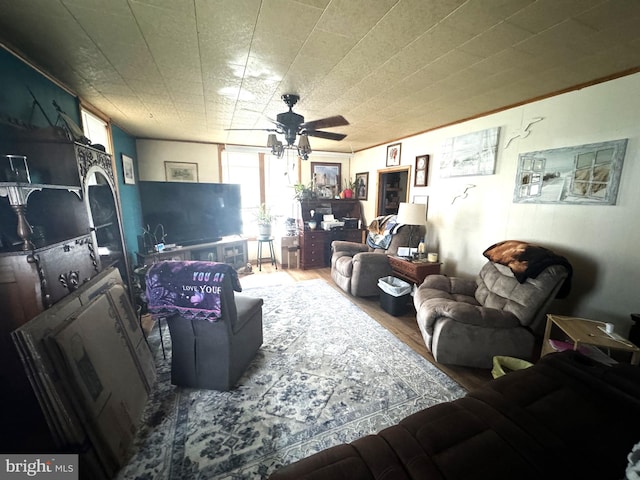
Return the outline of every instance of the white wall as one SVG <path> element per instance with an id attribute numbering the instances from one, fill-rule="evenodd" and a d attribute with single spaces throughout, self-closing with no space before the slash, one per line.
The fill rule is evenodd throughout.
<path id="1" fill-rule="evenodd" d="M 147 181 L 166 181 L 164 162 L 185 162 L 198 164 L 198 178 L 200 182 L 219 182 L 218 159 L 218 144 L 213 144 L 139 139 L 136 143 L 137 151 L 138 165 L 140 180 Z"/>
<path id="2" fill-rule="evenodd" d="M 486 260 L 481 253 L 490 245 L 501 240 L 514 239 L 529 241 L 548 247 L 566 256 L 574 267 L 573 288 L 569 298 L 554 302 L 552 312 L 615 322 L 623 333 L 631 324 L 629 313 L 640 312 L 640 255 L 637 250 L 640 239 L 640 224 L 637 211 L 640 201 L 639 139 L 640 135 L 640 73 L 445 128 L 403 139 L 401 164 L 415 166 L 415 156 L 431 154 L 428 187 L 411 187 L 409 195 L 429 195 L 427 248 L 440 254 L 445 274 L 471 277 L 477 273 Z M 517 204 L 512 202 L 519 153 L 629 138 L 616 206 L 552 204 Z M 438 178 L 440 144 L 444 139 L 496 126 L 501 128 L 495 175 L 446 178 Z M 370 171 L 369 201 L 363 203 L 367 222 L 375 216 L 377 171 L 385 166 L 386 145 L 356 153 L 350 168 L 352 172 Z M 532 117 L 544 117 L 544 121 L 534 124 L 527 138 L 514 140 L 505 150 L 506 139 Z M 454 196 L 460 194 L 466 184 L 476 184 L 466 198 L 452 202 Z"/>

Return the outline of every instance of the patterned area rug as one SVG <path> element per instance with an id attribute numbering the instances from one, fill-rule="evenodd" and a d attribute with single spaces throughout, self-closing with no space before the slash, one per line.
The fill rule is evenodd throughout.
<path id="1" fill-rule="evenodd" d="M 323 280 L 312 280 L 291 285 L 244 289 L 245 293 L 263 298 L 264 345 L 234 391 L 224 392 L 178 388 L 170 384 L 170 342 L 167 328 L 163 329 L 168 359 L 163 359 L 157 327 L 150 337 L 157 359 L 159 379 L 146 411 L 131 461 L 118 475 L 118 479 L 251 479 L 266 478 L 280 466 L 340 443 L 348 442 L 396 423 L 407 415 L 432 405 L 464 396 L 464 389 L 404 344 Z"/>

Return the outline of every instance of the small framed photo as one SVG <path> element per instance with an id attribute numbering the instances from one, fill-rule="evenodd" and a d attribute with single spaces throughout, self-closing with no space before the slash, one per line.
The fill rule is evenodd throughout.
<path id="1" fill-rule="evenodd" d="M 428 177 L 429 159 L 430 159 L 429 155 L 422 155 L 416 157 L 415 164 L 415 169 L 414 186 L 428 186 Z"/>
<path id="2" fill-rule="evenodd" d="M 198 163 L 176 162 L 169 162 L 165 161 L 165 166 L 166 180 L 176 182 L 198 182 Z"/>
<path id="3" fill-rule="evenodd" d="M 127 184 L 136 184 L 135 177 L 134 164 L 132 158 L 122 153 L 122 163 L 124 183 Z"/>
<path id="4" fill-rule="evenodd" d="M 368 189 L 369 185 L 368 182 L 369 172 L 363 173 L 356 173 L 355 177 L 356 189 L 356 199 L 361 200 L 367 200 L 368 194 Z"/>
<path id="5" fill-rule="evenodd" d="M 387 150 L 386 165 L 387 167 L 396 166 L 400 165 L 401 157 L 401 143 L 398 143 L 387 146 Z"/>

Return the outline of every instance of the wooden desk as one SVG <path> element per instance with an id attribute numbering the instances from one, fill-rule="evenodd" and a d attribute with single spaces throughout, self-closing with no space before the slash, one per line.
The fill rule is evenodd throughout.
<path id="1" fill-rule="evenodd" d="M 605 322 L 596 321 L 580 318 L 563 316 L 552 314 L 548 314 L 545 332 L 541 354 L 543 356 L 554 351 L 550 345 L 549 340 L 550 339 L 553 325 L 558 327 L 570 338 L 574 345 L 572 349 L 577 350 L 580 345 L 590 345 L 602 348 L 620 350 L 632 353 L 630 363 L 634 365 L 638 365 L 640 358 L 640 348 L 635 345 L 626 339 L 618 340 L 612 338 L 597 327 L 605 328 Z"/>
<path id="2" fill-rule="evenodd" d="M 441 263 L 433 262 L 416 262 L 403 259 L 403 258 L 389 255 L 388 258 L 394 275 L 406 281 L 420 285 L 428 275 L 436 274 L 440 274 Z"/>

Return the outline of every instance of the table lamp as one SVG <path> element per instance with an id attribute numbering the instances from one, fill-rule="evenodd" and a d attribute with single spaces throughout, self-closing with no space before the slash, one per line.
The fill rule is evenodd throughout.
<path id="1" fill-rule="evenodd" d="M 411 249 L 413 239 L 414 227 L 418 225 L 424 225 L 426 221 L 426 204 L 413 204 L 400 202 L 397 217 L 397 224 L 405 224 L 410 226 L 409 241 L 409 246 Z"/>

